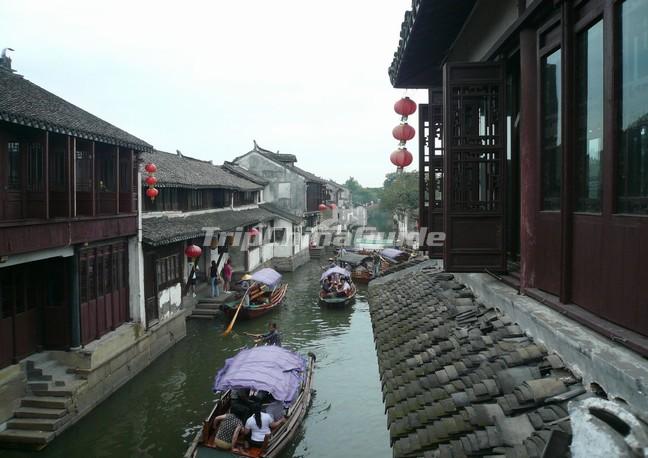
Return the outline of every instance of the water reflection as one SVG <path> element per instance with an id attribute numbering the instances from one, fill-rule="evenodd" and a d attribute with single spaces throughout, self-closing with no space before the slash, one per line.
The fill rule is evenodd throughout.
<path id="1" fill-rule="evenodd" d="M 341 310 L 322 308 L 317 304 L 318 282 L 321 270 L 317 262 L 311 262 L 297 272 L 284 276 L 290 285 L 285 304 L 266 318 L 237 323 L 232 334 L 225 339 L 220 335 L 226 323 L 219 321 L 190 320 L 187 324 L 187 337 L 161 356 L 150 366 L 40 453 L 1 451 L 0 456 L 11 458 L 151 457 L 177 457 L 182 455 L 213 405 L 214 397 L 211 391 L 214 375 L 225 359 L 252 342 L 242 332 L 263 333 L 269 321 L 276 321 L 283 335 L 284 345 L 305 353 L 312 350 L 317 357 L 313 403 L 304 424 L 282 457 L 327 457 L 332 456 L 374 457 L 391 456 L 381 395 L 368 306 L 362 293 L 353 307 Z"/>

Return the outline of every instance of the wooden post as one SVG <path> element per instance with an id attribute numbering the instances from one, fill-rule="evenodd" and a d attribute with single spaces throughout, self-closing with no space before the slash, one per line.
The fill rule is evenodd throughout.
<path id="1" fill-rule="evenodd" d="M 97 182 L 96 177 L 97 179 L 96 154 L 95 143 L 93 140 L 91 143 L 91 167 L 92 171 L 91 188 L 91 198 L 92 204 L 91 215 L 94 217 L 97 213 Z"/>
<path id="2" fill-rule="evenodd" d="M 50 220 L 50 205 L 49 182 L 49 132 L 45 130 L 44 137 L 44 152 L 43 157 L 44 165 L 43 163 L 44 183 L 45 207 L 45 218 Z"/>
<path id="3" fill-rule="evenodd" d="M 537 171 L 539 167 L 538 136 L 537 98 L 538 80 L 536 31 L 532 29 L 525 29 L 520 32 L 520 87 L 521 91 L 520 116 L 520 251 L 521 266 L 520 285 L 521 290 L 535 286 L 536 252 L 536 216 L 540 187 L 539 175 Z"/>
<path id="4" fill-rule="evenodd" d="M 115 181 L 116 203 L 116 214 L 120 214 L 120 149 L 117 145 L 115 148 Z"/>
<path id="5" fill-rule="evenodd" d="M 70 170 L 71 170 L 70 178 L 71 200 L 71 217 L 76 219 L 77 213 L 77 206 L 76 183 L 76 138 L 72 136 L 71 141 L 71 146 L 72 146 L 70 158 L 71 162 Z"/>
<path id="6" fill-rule="evenodd" d="M 562 42 L 562 97 L 563 101 L 561 113 L 562 121 L 562 150 L 561 203 L 561 264 L 560 287 L 560 302 L 569 303 L 571 296 L 572 250 L 573 214 L 573 202 L 574 190 L 573 169 L 574 117 L 573 112 L 574 108 L 573 57 L 573 41 L 571 31 L 573 26 L 572 15 L 572 2 L 563 2 L 561 14 Z"/>

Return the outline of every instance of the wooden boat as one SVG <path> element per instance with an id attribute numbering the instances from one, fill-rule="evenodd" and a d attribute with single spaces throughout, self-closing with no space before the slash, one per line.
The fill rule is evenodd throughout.
<path id="1" fill-rule="evenodd" d="M 351 277 L 354 282 L 360 284 L 368 284 L 371 279 L 373 279 L 373 253 L 363 254 L 356 252 L 347 252 L 338 254 L 336 261 L 343 267 L 348 268 L 351 272 Z M 389 266 L 389 262 L 385 260 L 381 260 L 381 273 Z"/>
<path id="2" fill-rule="evenodd" d="M 280 306 L 285 298 L 288 286 L 287 284 L 281 282 L 281 274 L 269 268 L 265 268 L 253 274 L 251 280 L 253 283 L 248 293 L 250 297 L 249 306 L 243 306 L 240 311 L 238 317 L 244 319 L 252 319 L 266 314 Z M 223 303 L 223 310 L 228 319 L 233 319 L 242 297 Z"/>
<path id="3" fill-rule="evenodd" d="M 330 296 L 324 290 L 320 290 L 319 297 L 320 304 L 331 307 L 344 307 L 353 303 L 355 299 L 357 293 L 357 289 L 355 285 L 351 281 L 350 288 L 347 292 L 347 294 L 339 296 L 338 295 Z"/>
<path id="4" fill-rule="evenodd" d="M 204 421 L 201 429 L 193 440 L 183 458 L 214 458 L 237 457 L 260 458 L 276 458 L 295 436 L 306 415 L 311 402 L 312 390 L 312 381 L 315 359 L 315 355 L 309 352 L 304 375 L 297 394 L 288 408 L 286 416 L 287 421 L 276 429 L 263 448 L 238 449 L 234 451 L 215 448 L 213 441 L 216 432 L 213 427 L 213 421 L 215 417 L 228 412 L 231 405 L 231 390 L 225 391 L 219 399 L 210 413 Z M 263 346 L 258 348 L 280 348 L 272 346 Z"/>

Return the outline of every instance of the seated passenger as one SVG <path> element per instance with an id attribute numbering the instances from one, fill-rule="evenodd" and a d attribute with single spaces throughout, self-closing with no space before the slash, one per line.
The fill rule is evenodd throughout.
<path id="1" fill-rule="evenodd" d="M 256 448 L 262 448 L 266 440 L 271 434 L 273 429 L 279 426 L 285 422 L 285 418 L 275 421 L 271 415 L 261 411 L 260 407 L 257 406 L 253 415 L 248 418 L 245 424 L 243 431 L 244 435 L 250 434 L 250 446 Z"/>
<path id="2" fill-rule="evenodd" d="M 215 417 L 213 422 L 213 426 L 216 433 L 214 439 L 214 445 L 220 449 L 229 450 L 235 447 L 241 430 L 243 429 L 242 421 L 233 413 L 226 413 L 226 414 Z"/>

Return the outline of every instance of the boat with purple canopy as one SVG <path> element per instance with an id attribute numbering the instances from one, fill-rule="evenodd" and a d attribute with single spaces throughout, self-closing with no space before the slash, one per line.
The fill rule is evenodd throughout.
<path id="1" fill-rule="evenodd" d="M 269 268 L 263 268 L 251 275 L 251 286 L 248 293 L 250 298 L 249 305 L 243 306 L 240 312 L 240 318 L 245 319 L 255 318 L 266 314 L 280 306 L 285 298 L 288 286 L 286 283 L 282 283 L 282 275 L 273 269 Z M 228 318 L 232 319 L 239 305 L 242 295 L 231 300 L 223 304 L 223 311 Z"/>
<path id="2" fill-rule="evenodd" d="M 319 300 L 320 304 L 332 307 L 343 307 L 352 304 L 355 300 L 357 289 L 351 278 L 351 273 L 347 270 L 339 266 L 335 266 L 328 269 L 323 273 L 320 279 L 321 288 L 319 294 Z M 345 290 L 344 283 L 349 285 Z M 329 284 L 329 288 L 325 287 Z"/>
<path id="3" fill-rule="evenodd" d="M 309 353 L 308 358 L 279 346 L 259 346 L 242 350 L 235 356 L 226 360 L 224 367 L 216 375 L 213 390 L 220 395 L 214 407 L 203 423 L 202 429 L 198 432 L 185 454 L 185 458 L 220 458 L 238 456 L 253 458 L 276 458 L 293 438 L 303 421 L 311 402 L 312 390 L 312 378 L 315 360 L 315 354 Z M 217 447 L 215 437 L 214 419 L 218 416 L 230 412 L 234 393 L 242 390 L 264 391 L 272 396 L 274 407 L 279 402 L 286 420 L 266 440 L 261 448 L 248 448 L 238 447 L 233 450 L 224 450 Z"/>

